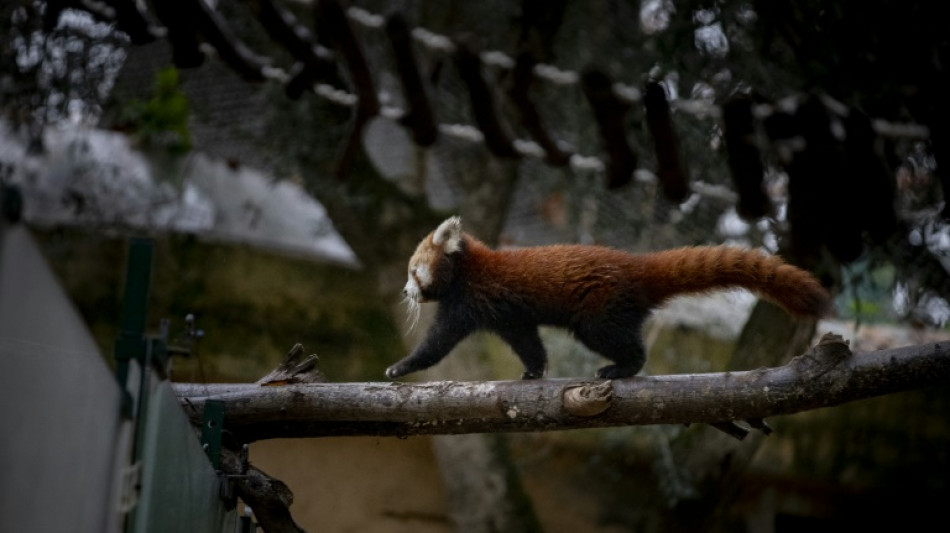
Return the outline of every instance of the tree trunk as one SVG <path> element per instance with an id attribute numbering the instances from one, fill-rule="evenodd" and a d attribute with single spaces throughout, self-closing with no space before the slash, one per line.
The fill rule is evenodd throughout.
<path id="1" fill-rule="evenodd" d="M 683 435 L 668 444 L 677 469 L 689 479 L 687 490 L 674 494 L 665 494 L 667 501 L 675 502 L 662 513 L 665 524 L 672 530 L 703 530 L 716 521 L 715 512 L 721 508 L 720 502 L 737 489 L 736 482 L 762 444 L 765 433 L 755 432 L 747 438 L 740 440 L 727 438 L 712 426 L 699 426 L 690 431 L 691 435 Z M 727 369 L 733 371 L 771 366 L 788 360 L 805 349 L 814 335 L 815 321 L 796 320 L 772 303 L 759 299 L 741 333 Z"/>

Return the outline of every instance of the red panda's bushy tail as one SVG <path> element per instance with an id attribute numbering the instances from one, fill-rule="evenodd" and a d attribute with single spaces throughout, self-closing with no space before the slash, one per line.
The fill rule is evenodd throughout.
<path id="1" fill-rule="evenodd" d="M 831 303 L 830 295 L 814 276 L 803 270 L 783 262 L 780 258 L 753 250 L 727 246 L 704 246 L 674 249 L 644 255 L 643 273 L 654 301 L 660 303 L 676 295 L 702 292 L 732 288 L 745 288 L 781 306 L 794 316 L 821 317 L 829 310 Z"/>

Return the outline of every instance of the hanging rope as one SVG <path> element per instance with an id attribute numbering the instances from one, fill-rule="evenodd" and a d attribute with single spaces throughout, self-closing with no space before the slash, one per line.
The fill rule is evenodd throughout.
<path id="1" fill-rule="evenodd" d="M 659 184 L 667 199 L 679 204 L 691 195 L 736 198 L 741 216 L 751 219 L 773 212 L 761 185 L 764 170 L 753 133 L 759 122 L 772 142 L 784 145 L 799 161 L 786 161 L 786 172 L 801 175 L 799 167 L 818 168 L 804 163 L 816 150 L 834 154 L 830 144 L 839 141 L 812 128 L 806 136 L 799 127 L 817 122 L 795 116 L 796 111 L 784 109 L 794 98 L 779 103 L 727 103 L 723 109 L 706 99 L 670 99 L 660 83 L 650 81 L 645 90 L 611 79 L 604 73 L 592 70 L 583 74 L 494 50 L 476 51 L 472 45 L 417 27 L 412 29 L 398 13 L 387 18 L 358 7 L 343 8 L 337 0 L 318 0 L 314 7 L 319 29 L 332 42 L 333 52 L 321 46 L 291 12 L 276 5 L 272 0 L 252 0 L 249 5 L 271 37 L 282 44 L 297 62 L 289 71 L 272 65 L 269 59 L 257 56 L 232 35 L 223 19 L 201 0 L 186 0 L 173 6 L 153 2 L 156 17 L 165 25 L 176 65 L 183 67 L 199 65 L 209 51 L 215 53 L 234 71 L 249 81 L 273 80 L 284 85 L 287 95 L 295 99 L 308 89 L 330 102 L 355 109 L 355 119 L 336 173 L 345 177 L 366 123 L 376 115 L 396 121 L 412 131 L 413 141 L 421 146 L 432 146 L 438 134 L 485 145 L 497 158 L 533 157 L 578 171 L 604 173 L 609 188 L 618 188 L 634 180 Z M 605 156 L 578 154 L 549 134 L 528 92 L 536 82 L 562 87 L 580 86 L 591 107 L 600 135 Z M 671 113 L 687 113 L 700 118 L 721 120 L 730 168 L 738 194 L 698 181 L 689 183 Z M 467 90 L 475 125 L 437 123 L 410 42 L 432 53 L 451 57 Z M 350 22 L 370 30 L 386 31 L 408 110 L 385 103 L 378 97 L 368 64 Z M 927 139 L 928 128 L 914 124 L 897 124 L 870 119 L 850 126 L 859 139 L 849 145 L 850 159 L 867 155 L 874 135 Z M 627 139 L 623 114 L 637 103 L 643 106 L 657 161 L 657 174 L 638 167 L 638 158 Z M 482 66 L 503 70 L 513 80 L 505 94 L 513 104 L 530 139 L 517 139 L 508 132 L 496 109 L 494 93 L 482 74 Z M 113 13 L 117 25 L 142 43 L 157 32 L 143 25 L 144 15 L 136 3 Z M 846 121 L 853 111 L 825 95 L 805 106 L 820 105 L 836 121 Z M 854 256 L 853 232 L 840 226 L 835 247 L 840 257 Z M 341 90 L 336 59 L 341 59 L 347 70 L 352 90 Z M 794 148 L 794 140 L 808 137 L 807 149 Z M 885 205 L 888 192 L 878 186 L 879 205 Z M 867 171 L 880 173 L 876 163 L 866 162 Z M 821 230 L 810 232 L 804 224 L 804 234 L 820 234 Z M 812 208 L 801 209 L 803 219 Z"/>

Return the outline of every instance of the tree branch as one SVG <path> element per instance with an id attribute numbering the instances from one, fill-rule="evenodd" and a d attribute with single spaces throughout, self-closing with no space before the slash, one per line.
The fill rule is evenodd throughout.
<path id="1" fill-rule="evenodd" d="M 232 478 L 236 495 L 252 508 L 255 516 L 262 530 L 268 533 L 303 533 L 304 531 L 292 518 L 289 509 L 294 499 L 292 492 L 284 483 L 271 477 L 259 469 L 244 463 L 239 455 L 227 448 L 222 449 L 221 462 L 221 471 Z"/>
<path id="2" fill-rule="evenodd" d="M 764 417 L 799 412 L 902 391 L 950 384 L 950 341 L 852 355 L 847 343 L 836 335 L 826 334 L 815 347 L 780 367 L 737 372 L 638 377 L 609 381 L 589 379 L 556 379 L 527 381 L 395 383 L 315 383 L 274 386 L 215 384 L 177 384 L 174 390 L 196 420 L 200 420 L 204 403 L 211 398 L 226 402 L 225 428 L 239 443 L 271 438 L 353 435 L 399 436 L 426 434 L 446 434 L 544 431 L 649 424 L 727 423 L 738 420 L 748 421 L 752 428 L 762 428 Z"/>

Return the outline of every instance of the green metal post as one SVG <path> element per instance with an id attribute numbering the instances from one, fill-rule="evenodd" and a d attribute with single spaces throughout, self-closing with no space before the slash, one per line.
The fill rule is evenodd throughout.
<path id="1" fill-rule="evenodd" d="M 113 351 L 116 361 L 116 376 L 123 393 L 122 413 L 127 419 L 132 417 L 133 402 L 128 390 L 129 360 L 138 359 L 144 371 L 147 348 L 145 329 L 152 257 L 152 240 L 143 238 L 134 238 L 130 240 L 124 293 L 120 319 L 120 331 Z"/>

